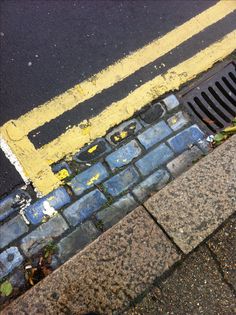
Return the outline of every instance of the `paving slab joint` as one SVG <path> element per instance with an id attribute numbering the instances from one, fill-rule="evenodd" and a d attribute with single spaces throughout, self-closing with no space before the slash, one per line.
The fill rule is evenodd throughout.
<path id="1" fill-rule="evenodd" d="M 209 253 L 213 259 L 222 278 L 222 280 L 229 288 L 235 296 L 236 298 L 236 291 L 233 285 L 225 278 L 224 273 L 222 269 L 221 265 L 217 257 L 217 256 L 207 243 L 207 241 L 205 244 Z"/>
<path id="2" fill-rule="evenodd" d="M 150 211 L 148 210 L 144 204 L 140 204 L 145 210 L 151 218 L 155 223 L 162 231 L 165 235 L 170 241 L 174 246 L 178 254 L 181 255 L 181 259 L 180 260 L 182 260 L 182 258 L 183 258 L 185 254 L 181 249 L 175 242 L 173 238 L 168 234 L 164 228 L 156 219 Z"/>

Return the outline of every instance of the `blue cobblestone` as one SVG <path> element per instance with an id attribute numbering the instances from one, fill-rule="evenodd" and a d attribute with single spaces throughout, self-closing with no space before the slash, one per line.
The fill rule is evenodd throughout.
<path id="1" fill-rule="evenodd" d="M 91 221 L 87 221 L 82 224 L 81 224 L 71 233 L 61 240 L 60 241 L 57 245 L 58 249 L 57 258 L 59 258 L 61 263 L 63 263 L 79 251 L 81 250 L 87 245 L 95 239 L 102 233 L 100 232 L 99 232 Z"/>
<path id="2" fill-rule="evenodd" d="M 112 170 L 114 170 L 128 164 L 135 158 L 142 153 L 141 149 L 138 144 L 135 140 L 132 140 L 132 141 L 123 146 L 116 151 L 107 156 L 105 160 L 106 160 Z"/>
<path id="3" fill-rule="evenodd" d="M 144 176 L 149 174 L 163 164 L 170 160 L 174 155 L 174 154 L 170 148 L 166 145 L 162 144 L 150 152 L 148 153 L 138 161 L 135 164 L 141 173 Z"/>
<path id="4" fill-rule="evenodd" d="M 132 192 L 140 202 L 143 202 L 147 197 L 151 195 L 153 191 L 157 191 L 159 190 L 167 184 L 170 178 L 170 177 L 169 173 L 165 170 L 161 169 L 151 175 L 135 187 Z"/>
<path id="5" fill-rule="evenodd" d="M 172 94 L 166 97 L 166 98 L 162 100 L 166 107 L 168 111 L 169 111 L 175 108 L 180 104 L 177 98 L 174 94 Z"/>
<path id="6" fill-rule="evenodd" d="M 67 208 L 65 209 L 63 213 L 67 220 L 68 220 L 70 224 L 74 226 L 84 221 L 95 212 L 101 208 L 107 201 L 106 197 L 97 189 L 95 189 L 95 190 L 89 193 L 75 202 Z"/>
<path id="7" fill-rule="evenodd" d="M 177 113 L 167 120 L 168 123 L 171 128 L 175 131 L 176 131 L 184 126 L 188 123 L 188 119 L 186 117 L 185 118 L 186 114 L 184 116 L 183 112 L 179 112 Z"/>
<path id="8" fill-rule="evenodd" d="M 114 225 L 132 210 L 138 206 L 137 202 L 134 199 L 131 195 L 132 194 L 128 194 L 124 196 L 123 196 L 117 201 L 107 208 L 104 209 L 100 211 L 96 214 L 96 218 L 100 221 L 102 222 L 103 229 L 107 229 Z"/>
<path id="9" fill-rule="evenodd" d="M 181 174 L 186 170 L 192 166 L 194 162 L 195 162 L 200 159 L 203 155 L 202 151 L 198 148 L 199 147 L 194 146 L 192 148 L 185 151 L 172 160 L 167 164 L 167 168 L 171 173 L 175 177 Z"/>
<path id="10" fill-rule="evenodd" d="M 49 194 L 43 198 L 42 198 L 36 202 L 32 205 L 28 207 L 24 210 L 26 218 L 33 224 L 37 224 L 41 222 L 45 216 L 44 210 L 45 212 L 44 202 L 48 202 L 50 206 L 56 210 L 58 210 L 68 203 L 70 203 L 71 199 L 69 195 L 64 187 L 60 187 Z"/>
<path id="11" fill-rule="evenodd" d="M 7 218 L 8 217 L 13 213 L 20 210 L 21 208 L 22 207 L 31 201 L 31 198 L 29 194 L 23 190 L 19 189 L 17 189 L 17 190 L 0 201 L 0 222 Z"/>
<path id="12" fill-rule="evenodd" d="M 210 142 L 207 141 L 207 139 L 204 139 L 200 140 L 196 143 L 198 147 L 202 150 L 202 151 L 206 156 L 209 153 L 213 150 L 213 148 L 210 143 Z"/>
<path id="13" fill-rule="evenodd" d="M 97 140 L 96 141 L 80 150 L 73 158 L 73 159 L 79 163 L 87 163 L 98 159 L 111 151 L 111 149 L 109 145 L 105 140 L 105 139 L 102 138 Z"/>
<path id="14" fill-rule="evenodd" d="M 129 188 L 139 180 L 139 176 L 137 171 L 131 166 L 108 180 L 103 184 L 104 189 L 111 195 L 113 196 L 117 196 L 128 189 Z"/>
<path id="15" fill-rule="evenodd" d="M 52 171 L 56 174 L 61 171 L 65 169 L 66 171 L 67 169 L 68 175 L 70 175 L 72 174 L 72 171 L 71 171 L 69 166 L 68 163 L 67 163 L 64 161 L 61 162 L 56 164 L 52 166 Z"/>
<path id="16" fill-rule="evenodd" d="M 159 142 L 168 136 L 172 133 L 172 131 L 167 124 L 163 121 L 161 121 L 152 127 L 148 128 L 148 129 L 138 136 L 138 139 L 145 148 L 147 149 L 151 147 Z"/>
<path id="17" fill-rule="evenodd" d="M 145 126 L 149 125 L 157 121 L 162 117 L 164 116 L 166 111 L 161 104 L 162 103 L 156 103 L 152 105 L 147 109 L 141 113 L 140 112 L 140 117 L 142 121 L 142 124 Z"/>
<path id="18" fill-rule="evenodd" d="M 102 163 L 97 163 L 88 169 L 74 177 L 69 184 L 74 192 L 77 196 L 81 195 L 84 191 L 90 188 L 95 184 L 99 184 L 102 181 L 106 179 L 109 175 Z"/>
<path id="19" fill-rule="evenodd" d="M 0 254 L 0 280 L 11 272 L 23 262 L 23 258 L 19 251 L 17 247 L 10 247 Z"/>
<path id="20" fill-rule="evenodd" d="M 21 240 L 21 244 L 20 246 L 26 256 L 30 257 L 30 256 L 35 254 L 39 251 L 45 246 L 53 240 L 59 236 L 65 231 L 68 229 L 68 226 L 64 219 L 61 215 L 57 214 L 48 221 L 45 223 L 37 227 L 37 228 L 27 235 Z"/>
<path id="21" fill-rule="evenodd" d="M 26 224 L 20 215 L 18 215 L 6 223 L 0 226 L 0 248 L 2 248 L 9 244 L 9 243 L 13 241 L 25 233 L 28 232 L 28 228 Z"/>
<path id="22" fill-rule="evenodd" d="M 138 120 L 136 119 L 131 119 L 131 120 L 124 122 L 117 127 L 113 129 L 110 133 L 107 134 L 106 138 L 108 142 L 114 145 L 116 145 L 128 138 L 128 137 L 137 133 L 142 127 L 142 126 Z"/>
<path id="23" fill-rule="evenodd" d="M 204 134 L 199 128 L 197 125 L 194 125 L 184 130 L 175 136 L 168 140 L 168 142 L 171 147 L 176 153 L 180 153 L 187 149 L 189 146 L 189 145 L 197 143 L 200 140 L 204 138 Z"/>

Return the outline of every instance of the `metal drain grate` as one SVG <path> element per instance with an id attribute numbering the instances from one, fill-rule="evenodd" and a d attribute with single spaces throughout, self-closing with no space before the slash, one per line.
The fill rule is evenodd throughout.
<path id="1" fill-rule="evenodd" d="M 189 88 L 181 91 L 178 96 L 186 107 L 191 116 L 195 116 L 197 120 L 203 123 L 206 130 L 211 133 L 215 133 L 229 125 L 231 123 L 232 119 L 236 117 L 236 63 L 231 62 L 216 72 L 211 72 L 206 75 L 198 82 Z"/>

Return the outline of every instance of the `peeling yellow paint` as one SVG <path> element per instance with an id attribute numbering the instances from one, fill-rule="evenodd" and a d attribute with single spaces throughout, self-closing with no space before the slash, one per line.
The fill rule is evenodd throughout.
<path id="1" fill-rule="evenodd" d="M 131 117 L 137 111 L 147 104 L 169 91 L 177 90 L 181 85 L 194 78 L 199 74 L 211 68 L 214 63 L 225 58 L 228 55 L 234 51 L 236 47 L 236 31 L 233 31 L 221 39 L 205 49 L 201 51 L 189 59 L 172 68 L 162 75 L 158 76 L 144 84 L 132 92 L 126 97 L 118 101 L 113 103 L 98 115 L 90 119 L 90 126 L 91 130 L 90 135 L 82 135 L 80 126 L 75 126 L 50 143 L 45 145 L 39 149 L 41 156 L 46 160 L 50 159 L 55 161 L 61 159 L 66 155 L 73 154 L 81 148 L 87 143 L 89 143 L 95 139 L 104 136 L 110 128 Z M 128 106 L 129 111 L 125 111 Z"/>
<path id="2" fill-rule="evenodd" d="M 173 119 L 172 117 L 171 123 L 174 124 L 177 122 L 177 118 L 175 116 Z"/>
<path id="3" fill-rule="evenodd" d="M 60 170 L 57 174 L 56 172 L 56 176 L 59 180 L 63 180 L 69 176 L 69 174 L 67 170 L 65 169 Z"/>
<path id="4" fill-rule="evenodd" d="M 47 200 L 50 201 L 55 199 L 55 196 L 50 196 L 52 197 L 48 197 Z"/>
<path id="5" fill-rule="evenodd" d="M 121 133 L 117 136 L 114 136 L 114 140 L 117 141 L 119 141 L 125 138 L 126 136 L 127 138 L 128 132 L 127 131 L 124 131 L 120 132 Z"/>
<path id="6" fill-rule="evenodd" d="M 56 139 L 37 150 L 28 138 L 28 133 L 49 121 L 57 117 L 105 89 L 110 87 L 166 53 L 209 26 L 223 18 L 236 9 L 236 1 L 220 1 L 220 2 L 168 33 L 160 39 L 156 40 L 107 68 L 96 75 L 37 108 L 22 116 L 18 120 L 6 122 L 0 129 L 0 136 L 8 145 L 22 167 L 24 176 L 30 180 L 39 193 L 45 195 L 61 184 L 60 180 L 52 171 L 50 165 L 82 148 L 84 144 L 89 143 L 97 138 L 105 135 L 110 128 L 131 117 L 137 110 L 169 91 L 177 89 L 184 83 L 192 79 L 202 72 L 208 69 L 216 62 L 224 58 L 236 49 L 236 31 L 231 32 L 222 39 L 185 61 L 174 67 L 165 73 L 142 85 L 123 99 L 113 103 L 98 115 L 68 130 Z"/>
<path id="7" fill-rule="evenodd" d="M 92 153 L 95 151 L 96 151 L 96 150 L 98 146 L 99 145 L 95 145 L 89 149 L 88 152 L 89 153 L 91 154 Z"/>
<path id="8" fill-rule="evenodd" d="M 95 181 L 99 179 L 100 175 L 99 173 L 95 175 L 87 182 L 87 186 L 88 186 L 92 185 Z"/>
<path id="9" fill-rule="evenodd" d="M 159 58 L 204 29 L 220 20 L 236 9 L 236 1 L 232 0 L 225 1 L 220 1 L 216 4 L 188 21 L 172 30 L 168 33 L 133 53 L 116 62 L 115 64 L 111 65 L 97 74 L 77 85 L 60 95 L 20 117 L 16 122 L 17 126 L 20 126 L 24 135 L 61 115 L 65 112 L 72 109 L 81 103 L 129 76 L 148 64 Z"/>

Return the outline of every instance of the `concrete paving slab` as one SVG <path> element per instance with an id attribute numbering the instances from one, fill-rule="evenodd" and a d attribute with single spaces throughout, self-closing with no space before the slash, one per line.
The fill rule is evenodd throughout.
<path id="1" fill-rule="evenodd" d="M 235 296 L 226 283 L 223 281 L 217 265 L 211 255 L 206 246 L 204 245 L 199 248 L 193 253 L 179 266 L 175 270 L 166 280 L 161 282 L 158 287 L 154 287 L 141 301 L 124 314 L 126 315 L 210 315 L 233 315 L 236 311 L 236 305 Z"/>
<path id="2" fill-rule="evenodd" d="M 188 253 L 209 235 L 236 210 L 236 136 L 234 136 L 201 160 L 188 171 L 150 198 L 145 204 L 145 206 L 180 248 L 183 252 Z"/>
<path id="3" fill-rule="evenodd" d="M 47 277 L 22 296 L 15 301 L 1 313 L 1 315 L 20 314 L 84 314 L 89 311 L 97 311 L 102 314 L 115 314 L 129 304 L 129 301 L 137 296 L 159 276 L 171 266 L 180 258 L 174 246 L 155 222 L 142 207 L 138 207 L 115 226 L 106 232 L 84 250 L 76 255 L 53 273 Z"/>

